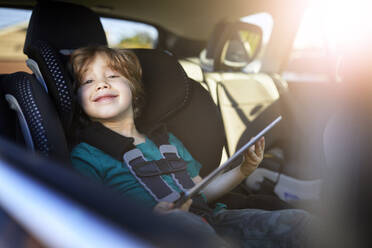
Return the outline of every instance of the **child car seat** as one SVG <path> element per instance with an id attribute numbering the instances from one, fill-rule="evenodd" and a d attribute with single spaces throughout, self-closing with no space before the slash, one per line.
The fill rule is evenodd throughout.
<path id="1" fill-rule="evenodd" d="M 143 81 L 147 94 L 146 98 L 147 102 L 142 117 L 136 121 L 141 130 L 149 129 L 161 122 L 166 123 L 170 131 L 180 138 L 196 159 L 203 164 L 202 175 L 206 174 L 219 164 L 225 139 L 221 117 L 216 106 L 208 93 L 197 83 L 188 78 L 174 56 L 168 53 L 155 50 L 135 49 L 134 51 L 137 55 L 143 68 Z M 85 7 L 67 3 L 49 3 L 41 2 L 34 8 L 27 33 L 24 51 L 34 62 L 34 74 L 39 74 L 38 78 L 42 78 L 49 93 L 56 106 L 59 115 L 66 131 L 70 127 L 74 102 L 71 87 L 71 79 L 67 69 L 68 53 L 79 47 L 95 44 L 107 45 L 106 37 L 98 16 Z"/>

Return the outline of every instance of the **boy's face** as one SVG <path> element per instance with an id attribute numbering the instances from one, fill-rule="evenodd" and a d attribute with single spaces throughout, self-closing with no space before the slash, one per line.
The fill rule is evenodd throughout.
<path id="1" fill-rule="evenodd" d="M 115 121 L 127 118 L 133 118 L 132 95 L 129 84 L 129 80 L 117 72 L 108 67 L 106 62 L 107 58 L 105 56 L 98 54 L 91 63 L 87 65 L 82 78 L 82 81 L 78 90 L 78 99 L 84 111 L 92 120 L 99 121 Z"/>

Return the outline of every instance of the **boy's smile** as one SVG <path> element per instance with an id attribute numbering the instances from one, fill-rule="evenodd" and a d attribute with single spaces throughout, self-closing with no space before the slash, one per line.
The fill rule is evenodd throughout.
<path id="1" fill-rule="evenodd" d="M 110 93 L 104 92 L 100 94 L 99 94 L 93 98 L 94 103 L 95 102 L 104 103 L 111 102 L 111 100 L 112 100 L 118 96 L 117 94 Z"/>
<path id="2" fill-rule="evenodd" d="M 120 120 L 127 118 L 133 118 L 132 97 L 132 93 L 130 88 L 128 79 L 119 73 L 108 67 L 107 62 L 107 58 L 103 55 L 98 54 L 90 63 L 86 65 L 86 69 L 82 78 L 78 92 L 79 101 L 85 113 L 93 120 L 99 121 Z"/>

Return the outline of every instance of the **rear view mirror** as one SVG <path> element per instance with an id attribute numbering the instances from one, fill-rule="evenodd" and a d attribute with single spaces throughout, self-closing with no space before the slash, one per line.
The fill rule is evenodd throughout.
<path id="1" fill-rule="evenodd" d="M 213 61 L 213 71 L 228 70 L 241 70 L 251 62 L 257 55 L 260 50 L 262 39 L 262 31 L 260 27 L 253 24 L 238 22 L 224 22 L 217 25 L 208 43 L 207 50 L 203 54 L 202 60 Z"/>

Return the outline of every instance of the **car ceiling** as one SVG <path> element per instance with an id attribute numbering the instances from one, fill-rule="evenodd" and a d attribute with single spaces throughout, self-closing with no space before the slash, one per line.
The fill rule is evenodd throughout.
<path id="1" fill-rule="evenodd" d="M 83 5 L 91 8 L 96 12 L 102 15 L 135 19 L 140 20 L 158 25 L 177 34 L 190 39 L 205 40 L 208 38 L 215 24 L 222 20 L 227 19 L 232 20 L 255 13 L 262 12 L 268 12 L 273 16 L 275 20 L 286 12 L 298 11 L 298 7 L 302 6 L 306 0 L 227 0 L 189 0 L 185 1 L 169 0 L 137 0 L 133 1 L 101 0 L 68 0 L 62 2 L 69 2 Z M 22 7 L 26 7 L 30 8 L 35 5 L 37 1 L 18 0 L 12 1 L 6 1 L 0 0 L 0 5 L 5 6 Z"/>

